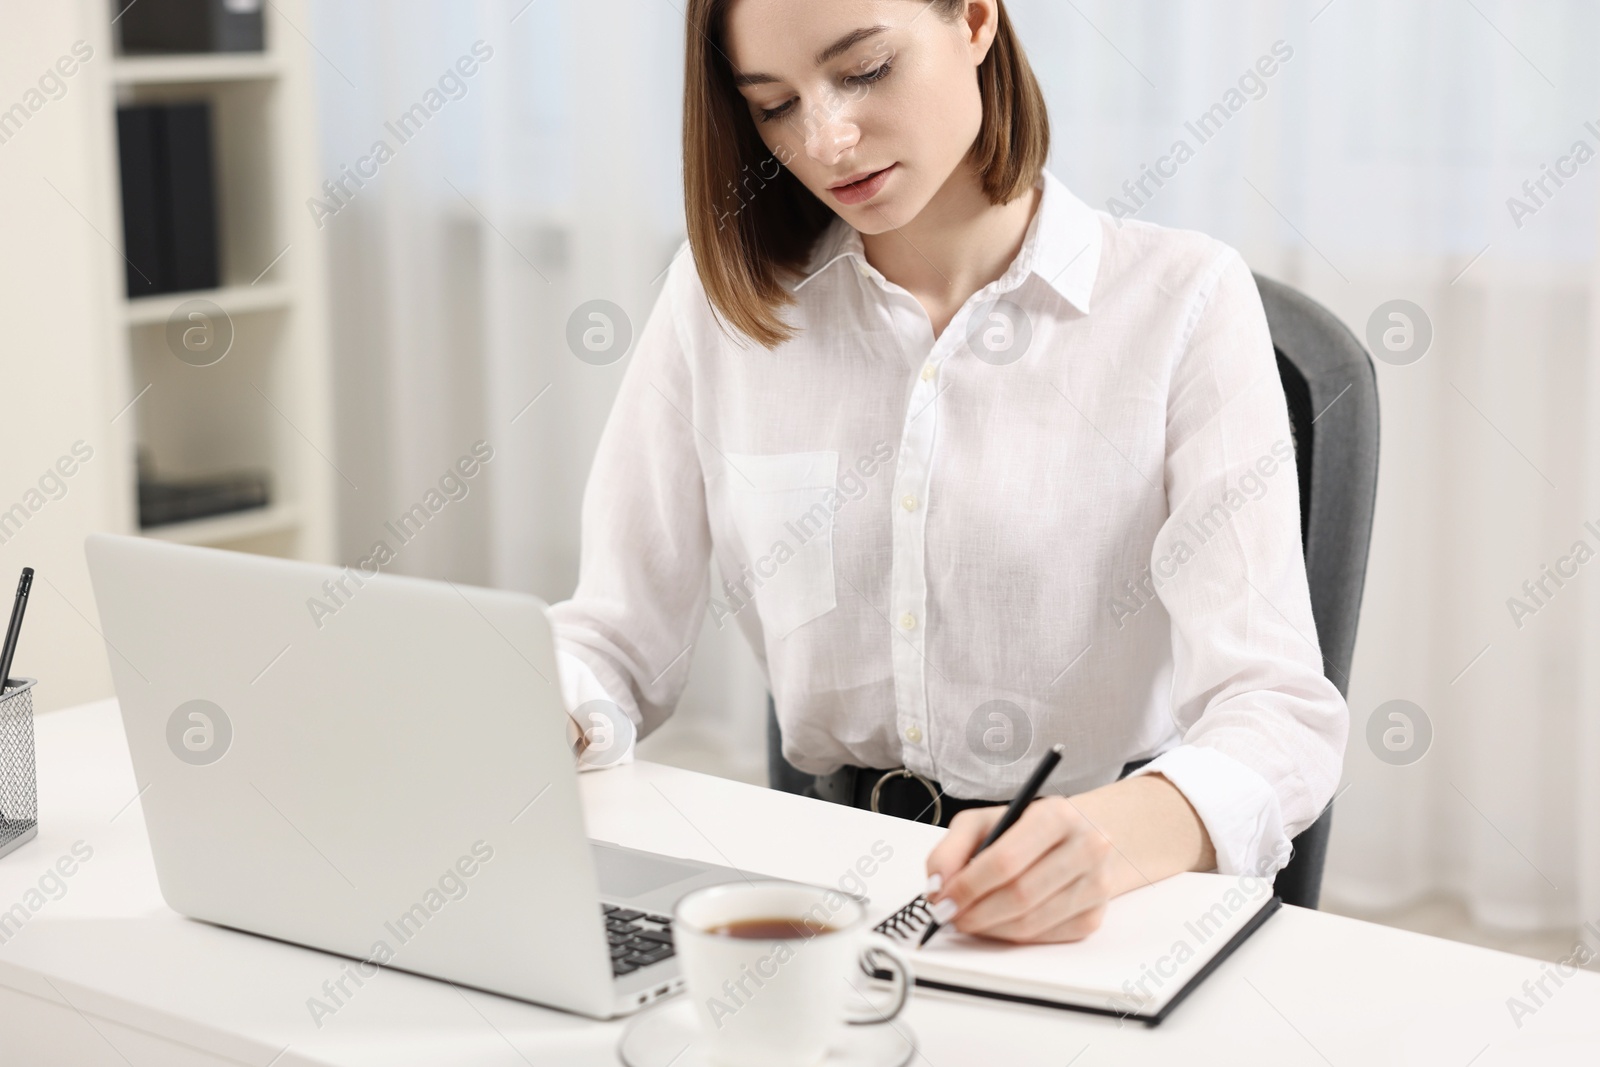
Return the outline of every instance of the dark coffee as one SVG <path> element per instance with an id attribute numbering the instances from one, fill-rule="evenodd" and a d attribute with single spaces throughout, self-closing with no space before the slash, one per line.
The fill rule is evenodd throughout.
<path id="1" fill-rule="evenodd" d="M 789 940 L 806 939 L 818 935 L 834 932 L 835 928 L 812 920 L 781 918 L 753 918 L 708 927 L 707 933 L 740 939 L 763 940 Z"/>

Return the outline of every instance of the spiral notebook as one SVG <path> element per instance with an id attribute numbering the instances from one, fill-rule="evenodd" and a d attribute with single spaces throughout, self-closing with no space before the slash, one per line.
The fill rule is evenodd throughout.
<path id="1" fill-rule="evenodd" d="M 923 948 L 913 947 L 932 918 L 925 898 L 919 896 L 875 927 L 880 932 L 907 945 L 917 986 L 1050 1007 L 1132 1018 L 1157 1025 L 1281 906 L 1266 879 L 1184 872 L 1118 896 L 1108 903 L 1101 927 L 1082 941 L 1054 944 L 1013 944 L 966 936 L 946 926 Z"/>

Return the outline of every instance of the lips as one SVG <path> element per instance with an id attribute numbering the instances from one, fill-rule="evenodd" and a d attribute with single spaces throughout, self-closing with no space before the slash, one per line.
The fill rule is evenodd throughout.
<path id="1" fill-rule="evenodd" d="M 866 172 L 844 183 L 830 187 L 830 191 L 839 202 L 848 206 L 852 206 L 864 203 L 876 197 L 882 190 L 888 179 L 897 170 L 898 164 L 894 164 L 880 170 Z"/>
<path id="2" fill-rule="evenodd" d="M 835 183 L 829 187 L 830 191 L 837 191 L 858 184 L 888 168 L 882 168 L 878 170 L 870 170 L 861 172 L 843 181 Z"/>

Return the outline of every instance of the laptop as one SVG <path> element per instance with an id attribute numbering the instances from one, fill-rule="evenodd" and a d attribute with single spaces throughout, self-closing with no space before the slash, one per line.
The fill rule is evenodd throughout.
<path id="1" fill-rule="evenodd" d="M 682 988 L 669 921 L 674 903 L 691 889 L 748 877 L 739 871 L 588 839 L 545 603 L 529 595 L 97 533 L 86 540 L 86 554 L 161 891 L 175 912 L 208 922 L 598 1018 L 628 1013 Z M 342 964 L 313 998 L 329 1015 L 357 996 L 370 966 Z"/>

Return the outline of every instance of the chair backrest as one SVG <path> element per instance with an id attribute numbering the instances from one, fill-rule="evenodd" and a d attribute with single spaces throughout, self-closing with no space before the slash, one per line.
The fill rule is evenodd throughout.
<path id="1" fill-rule="evenodd" d="M 1346 696 L 1367 562 L 1376 489 L 1379 429 L 1376 377 L 1370 357 L 1356 336 L 1325 308 L 1290 287 L 1258 274 L 1256 280 L 1264 307 L 1287 402 L 1296 455 L 1301 504 L 1301 531 L 1313 611 L 1326 677 Z M 1331 823 L 1331 803 L 1318 819 L 1293 839 L 1294 853 L 1275 881 L 1275 892 L 1287 903 L 1314 909 L 1318 903 Z M 811 778 L 785 761 L 774 706 L 769 693 L 768 710 L 769 781 L 773 788 L 815 797 Z"/>
<path id="2" fill-rule="evenodd" d="M 1326 677 L 1346 696 L 1367 563 L 1376 490 L 1379 438 L 1379 413 L 1375 373 L 1370 356 L 1355 335 L 1328 310 L 1292 288 L 1258 274 L 1256 280 L 1266 314 L 1288 406 L 1300 484 L 1302 537 L 1311 601 Z M 1332 804 L 1293 840 L 1294 854 L 1276 878 L 1275 889 L 1284 902 L 1310 908 L 1317 907 L 1331 826 Z"/>
<path id="3" fill-rule="evenodd" d="M 1379 441 L 1379 413 L 1375 374 L 1369 354 L 1349 329 L 1322 306 L 1284 284 L 1256 275 L 1286 395 L 1295 442 L 1302 503 L 1302 537 L 1313 609 L 1327 677 L 1346 695 L 1365 575 L 1376 491 Z"/>

